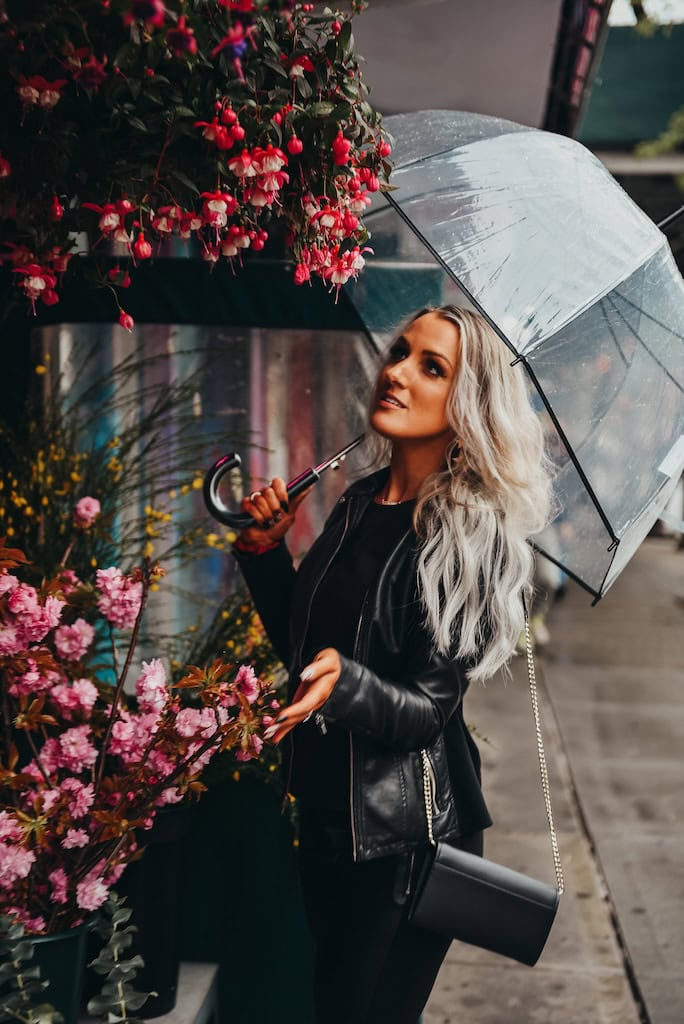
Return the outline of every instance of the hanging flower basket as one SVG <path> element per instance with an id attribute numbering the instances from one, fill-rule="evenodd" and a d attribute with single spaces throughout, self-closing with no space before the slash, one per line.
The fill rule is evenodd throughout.
<path id="1" fill-rule="evenodd" d="M 364 4 L 356 0 L 349 14 L 279 0 L 6 0 L 0 29 L 0 249 L 30 305 L 58 303 L 62 277 L 73 257 L 90 256 L 98 284 L 110 286 L 117 298 L 122 326 L 131 329 L 134 321 L 121 307 L 120 297 L 137 265 L 153 257 L 166 240 L 195 238 L 208 264 L 224 259 L 240 263 L 245 252 L 262 250 L 275 222 L 281 221 L 297 284 L 318 276 L 335 289 L 362 270 L 368 237 L 362 218 L 372 193 L 388 184 L 390 145 L 381 128 L 381 117 L 370 105 L 352 35 L 352 18 Z M 103 255 L 111 249 L 112 242 L 122 257 L 114 267 Z"/>

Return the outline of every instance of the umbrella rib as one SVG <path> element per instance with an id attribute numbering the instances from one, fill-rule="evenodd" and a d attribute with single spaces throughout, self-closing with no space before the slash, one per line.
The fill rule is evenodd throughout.
<path id="1" fill-rule="evenodd" d="M 515 356 L 514 363 L 522 362 L 538 393 L 573 464 L 577 473 L 585 487 L 590 498 L 611 539 L 611 546 L 619 544 L 619 539 L 615 534 L 609 521 L 557 417 L 525 356 L 519 353 L 494 322 L 477 300 L 458 278 L 441 256 L 424 236 L 408 218 L 400 206 L 385 192 L 385 198 L 446 273 L 468 297 L 473 304 Z"/>
<path id="2" fill-rule="evenodd" d="M 622 319 L 629 329 L 635 336 L 643 347 L 672 382 L 679 390 L 684 391 L 684 387 L 673 375 L 655 354 L 638 332 L 630 323 L 623 312 L 619 308 L 609 294 L 606 297 L 613 307 L 615 311 Z M 616 292 L 624 302 L 634 310 L 654 323 L 668 333 L 679 339 L 684 341 L 684 338 L 643 309 L 637 306 L 622 293 Z"/>
<path id="3" fill-rule="evenodd" d="M 534 550 L 541 554 L 560 569 L 566 575 L 572 579 L 585 590 L 593 596 L 595 605 L 601 599 L 602 595 L 600 588 L 598 591 L 570 569 L 562 562 L 553 556 L 540 544 L 530 539 L 530 543 Z M 604 575 L 604 582 L 609 570 L 608 569 Z"/>
<path id="4" fill-rule="evenodd" d="M 604 299 L 600 299 L 600 303 L 601 310 L 605 317 L 605 320 L 615 345 L 625 367 L 629 367 L 630 363 L 622 350 L 615 332 L 607 316 L 605 316 L 604 307 Z"/>

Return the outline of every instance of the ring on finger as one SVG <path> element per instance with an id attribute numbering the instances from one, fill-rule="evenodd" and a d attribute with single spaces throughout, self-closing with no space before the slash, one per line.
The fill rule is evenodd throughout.
<path id="1" fill-rule="evenodd" d="M 260 492 L 257 490 L 258 491 L 253 491 L 249 496 L 248 500 L 252 503 L 254 503 L 256 498 L 260 496 Z"/>

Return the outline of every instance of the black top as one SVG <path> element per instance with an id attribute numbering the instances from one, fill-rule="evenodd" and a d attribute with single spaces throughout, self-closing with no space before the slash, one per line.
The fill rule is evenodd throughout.
<path id="1" fill-rule="evenodd" d="M 313 599 L 308 629 L 304 643 L 302 664 L 306 666 L 320 649 L 331 646 L 348 658 L 353 658 L 359 619 L 365 599 L 390 554 L 412 525 L 415 501 L 411 500 L 394 505 L 383 505 L 371 502 L 357 528 L 348 535 L 320 583 Z M 293 794 L 310 806 L 348 815 L 349 807 L 349 731 L 332 722 L 324 736 L 312 718 L 309 722 L 303 723 L 294 730 L 294 753 L 290 787 Z"/>

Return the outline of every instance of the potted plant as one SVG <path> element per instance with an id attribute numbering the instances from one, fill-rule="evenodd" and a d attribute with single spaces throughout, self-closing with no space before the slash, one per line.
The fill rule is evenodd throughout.
<path id="1" fill-rule="evenodd" d="M 193 243 L 195 252 L 211 266 L 223 259 L 239 265 L 245 253 L 263 250 L 275 225 L 280 224 L 298 285 L 318 276 L 334 290 L 362 270 L 369 235 L 362 221 L 372 193 L 387 185 L 391 145 L 371 104 L 352 36 L 352 17 L 366 4 L 355 0 L 347 13 L 291 0 L 79 0 L 4 0 L 0 39 L 4 71 L 0 78 L 0 241 L 18 287 L 32 306 L 58 303 L 63 273 L 87 254 L 92 282 L 112 288 L 123 327 L 134 326 L 120 299 L 138 265 L 152 258 L 164 243 Z M 113 250 L 121 257 L 115 265 L 103 258 Z"/>
<path id="2" fill-rule="evenodd" d="M 96 568 L 91 579 L 79 579 L 69 567 L 66 555 L 58 572 L 37 587 L 21 580 L 27 557 L 2 542 L 0 546 L 0 671 L 3 700 L 0 773 L 0 912 L 14 917 L 33 935 L 52 936 L 52 944 L 73 941 L 73 931 L 84 928 L 89 916 L 101 908 L 126 865 L 139 854 L 139 833 L 151 827 L 160 808 L 202 792 L 199 776 L 215 753 L 232 749 L 239 762 L 257 757 L 263 744 L 262 731 L 273 719 L 279 705 L 270 686 L 259 681 L 251 667 L 217 659 L 205 668 L 191 666 L 170 686 L 161 659 L 136 664 L 136 648 L 147 596 L 164 572 L 148 558 L 129 574 L 116 567 Z M 74 541 L 91 529 L 99 513 L 98 500 L 85 496 L 74 506 Z M 125 683 L 135 673 L 135 702 L 126 694 Z M 95 641 L 98 632 L 109 640 L 109 657 Z"/>

